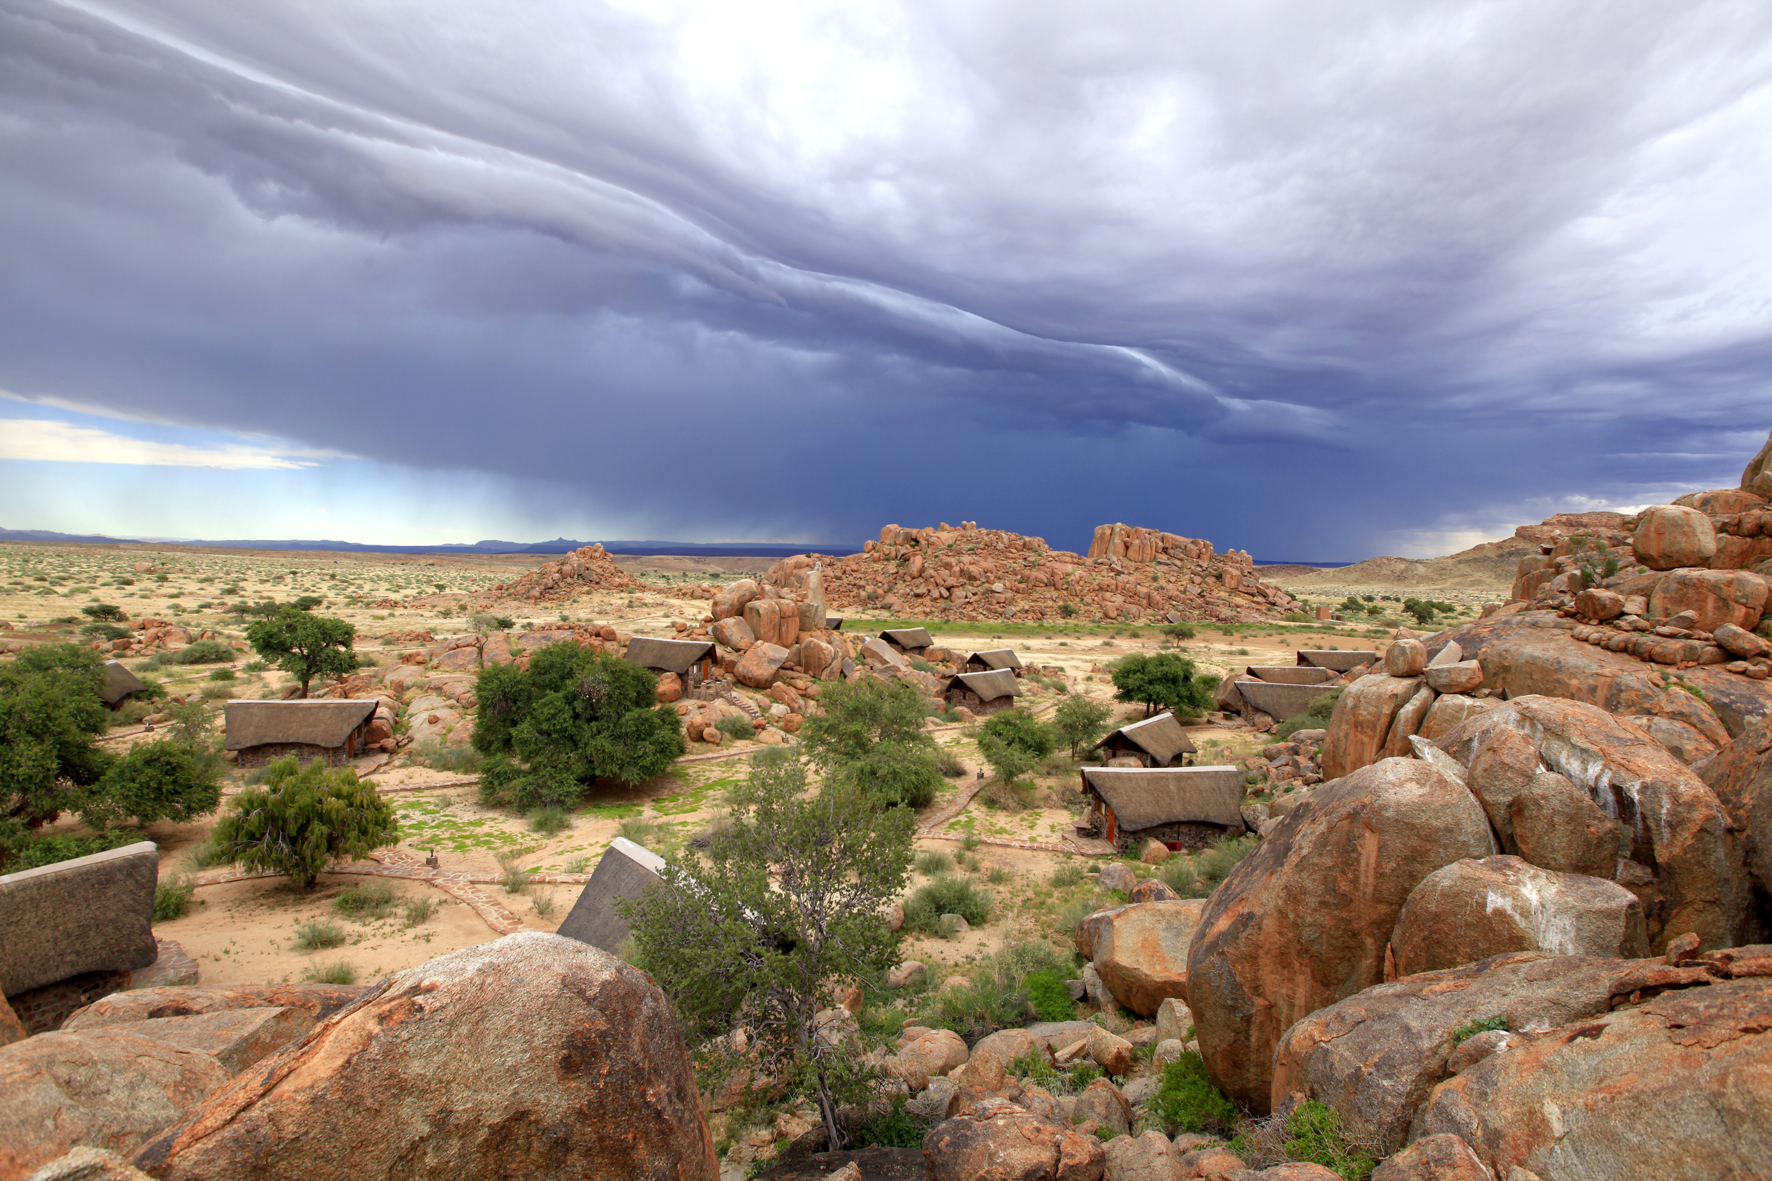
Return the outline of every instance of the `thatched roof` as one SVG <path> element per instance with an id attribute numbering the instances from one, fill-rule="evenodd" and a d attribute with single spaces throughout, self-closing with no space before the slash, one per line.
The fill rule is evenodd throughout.
<path id="1" fill-rule="evenodd" d="M 141 681 L 118 660 L 106 661 L 104 682 L 99 694 L 107 705 L 115 706 L 124 698 L 132 693 L 144 691 L 147 686 Z"/>
<path id="2" fill-rule="evenodd" d="M 714 643 L 710 641 L 670 639 L 635 636 L 630 640 L 625 653 L 625 660 L 658 671 L 667 671 L 682 675 L 687 673 L 693 665 L 708 660 L 718 660 Z"/>
<path id="3" fill-rule="evenodd" d="M 949 678 L 946 687 L 948 692 L 961 685 L 977 695 L 981 701 L 992 701 L 1006 696 L 1017 697 L 1022 695 L 1013 673 L 1005 668 L 981 672 L 961 673 Z"/>
<path id="4" fill-rule="evenodd" d="M 1085 789 L 1094 791 L 1113 811 L 1117 826 L 1122 832 L 1134 832 L 1161 824 L 1178 822 L 1215 824 L 1227 827 L 1242 827 L 1240 773 L 1234 766 L 1178 768 L 1085 768 L 1082 773 Z"/>
<path id="5" fill-rule="evenodd" d="M 1024 667 L 1014 649 L 1004 648 L 971 653 L 966 663 L 981 662 L 989 669 L 1020 669 Z"/>
<path id="6" fill-rule="evenodd" d="M 649 886 L 657 881 L 665 863 L 662 858 L 625 838 L 617 837 L 601 857 L 596 868 L 569 913 L 557 930 L 557 934 L 581 941 L 613 954 L 629 932 L 629 925 L 614 911 L 614 898 L 639 899 Z"/>
<path id="7" fill-rule="evenodd" d="M 926 628 L 912 628 L 910 629 L 890 629 L 880 633 L 880 638 L 906 651 L 925 649 L 933 645 L 933 639 Z"/>
<path id="8" fill-rule="evenodd" d="M 1267 714 L 1277 721 L 1284 721 L 1305 713 L 1316 698 L 1331 690 L 1320 684 L 1310 685 L 1272 683 L 1256 680 L 1240 680 L 1236 683 L 1243 699 L 1251 706 Z"/>
<path id="9" fill-rule="evenodd" d="M 1297 650 L 1295 662 L 1299 665 L 1311 665 L 1331 669 L 1341 673 L 1364 664 L 1372 663 L 1378 659 L 1377 654 L 1370 651 L 1313 650 Z"/>
<path id="10" fill-rule="evenodd" d="M 1334 670 L 1314 665 L 1300 665 L 1290 666 L 1248 666 L 1245 670 L 1247 675 L 1269 683 L 1302 684 L 1320 684 L 1334 678 Z"/>
<path id="11" fill-rule="evenodd" d="M 225 715 L 226 750 L 241 750 L 268 744 L 308 744 L 330 749 L 343 746 L 352 731 L 372 717 L 379 701 L 346 699 L 342 700 L 296 700 L 286 701 L 232 700 L 227 703 Z"/>
<path id="12" fill-rule="evenodd" d="M 1150 754 L 1158 764 L 1167 764 L 1180 755 L 1198 752 L 1171 711 L 1118 728 L 1095 745 L 1097 749 L 1111 743 L 1118 735 Z"/>

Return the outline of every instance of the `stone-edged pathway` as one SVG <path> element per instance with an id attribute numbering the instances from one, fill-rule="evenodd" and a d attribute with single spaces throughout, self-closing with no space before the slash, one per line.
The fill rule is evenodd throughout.
<path id="1" fill-rule="evenodd" d="M 524 929 L 522 920 L 493 895 L 480 887 L 503 882 L 502 874 L 433 869 L 409 853 L 397 850 L 381 850 L 370 854 L 371 862 L 341 861 L 332 863 L 323 872 L 332 874 L 388 877 L 427 882 L 470 906 L 497 935 L 503 935 Z M 250 879 L 281 876 L 270 871 L 249 871 L 232 867 L 199 875 L 191 879 L 194 886 L 206 886 Z M 533 884 L 583 884 L 589 881 L 590 874 L 550 873 L 537 872 L 527 875 Z"/>

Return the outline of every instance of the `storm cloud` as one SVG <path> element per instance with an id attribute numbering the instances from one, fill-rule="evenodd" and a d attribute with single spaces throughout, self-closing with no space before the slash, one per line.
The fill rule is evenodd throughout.
<path id="1" fill-rule="evenodd" d="M 1078 547 L 1102 520 L 1154 525 L 1279 559 L 1442 551 L 1559 509 L 1627 505 L 1732 482 L 1772 421 L 1772 10 L 1759 3 L 1356 3 L 524 4 L 319 0 L 265 6 L 0 0 L 0 381 L 24 421 L 61 406 L 85 419 L 30 429 L 61 441 L 100 418 L 152 424 L 161 456 L 184 429 L 283 443 L 285 455 L 346 455 L 360 466 L 283 462 L 306 473 L 374 472 L 373 496 L 427 499 L 506 533 L 550 525 L 580 535 L 860 540 L 884 523 L 971 519 Z M 256 456 L 275 447 L 203 442 Z"/>

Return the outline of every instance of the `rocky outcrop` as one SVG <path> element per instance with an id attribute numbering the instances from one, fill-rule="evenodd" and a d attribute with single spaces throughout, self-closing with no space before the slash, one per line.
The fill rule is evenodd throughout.
<path id="1" fill-rule="evenodd" d="M 1461 860 L 1429 874 L 1409 896 L 1400 913 L 1392 935 L 1391 952 L 1395 974 L 1405 975 L 1448 968 L 1511 952 L 1542 951 L 1558 954 L 1634 959 L 1649 954 L 1642 907 L 1635 895 L 1616 883 L 1582 875 L 1549 872 L 1510 855 L 1477 860 Z"/>
<path id="2" fill-rule="evenodd" d="M 1419 677 L 1396 677 L 1385 673 L 1360 677 L 1345 688 L 1336 700 L 1322 754 L 1322 773 L 1327 780 L 1339 778 L 1379 760 L 1392 734 L 1397 716 L 1415 697 L 1424 684 Z"/>
<path id="3" fill-rule="evenodd" d="M 1059 619 L 1067 605 L 1075 618 L 1101 621 L 1208 619 L 1225 622 L 1266 620 L 1301 607 L 1284 590 L 1261 581 L 1247 553 L 1215 554 L 1211 543 L 1123 525 L 1101 527 L 1088 556 L 1052 550 L 1043 539 L 963 524 L 914 530 L 890 524 L 858 554 L 839 559 L 822 556 L 825 598 L 835 606 L 883 605 L 889 610 L 960 619 Z"/>
<path id="4" fill-rule="evenodd" d="M 546 602 L 573 598 L 588 592 L 602 590 L 645 590 L 646 584 L 626 574 L 615 563 L 600 544 L 594 544 L 574 551 L 510 582 L 497 584 L 472 596 L 470 601 L 476 605 L 488 606 L 501 601 Z"/>
<path id="5" fill-rule="evenodd" d="M 226 1010 L 189 1016 L 164 1017 L 104 1026 L 109 1030 L 134 1035 L 175 1047 L 203 1052 L 220 1064 L 230 1074 L 237 1074 L 256 1062 L 304 1036 L 316 1024 L 312 1015 L 298 1008 L 270 1007 Z"/>
<path id="6" fill-rule="evenodd" d="M 1760 978 L 1677 987 L 1645 1001 L 1522 1039 L 1521 1044 L 1484 1058 L 1438 1086 L 1417 1115 L 1411 1135 L 1456 1134 L 1500 1177 L 1520 1168 L 1547 1179 L 1570 1177 L 1653 1177 L 1670 1181 L 1709 1181 L 1716 1178 L 1766 1176 L 1772 1159 L 1772 979 Z"/>
<path id="7" fill-rule="evenodd" d="M 1709 516 L 1695 509 L 1677 505 L 1660 505 L 1644 510 L 1632 535 L 1631 544 L 1638 561 L 1654 571 L 1705 565 L 1716 553 L 1716 533 Z"/>
<path id="8" fill-rule="evenodd" d="M 1766 499 L 1772 499 L 1772 432 L 1769 433 L 1767 442 L 1749 462 L 1744 470 L 1741 482 L 1739 486 L 1741 490 Z"/>
<path id="9" fill-rule="evenodd" d="M 1742 842 L 1742 855 L 1754 892 L 1762 929 L 1746 933 L 1746 937 L 1765 938 L 1767 927 L 1772 927 L 1772 717 L 1759 719 L 1711 759 L 1694 770 L 1715 793 L 1730 819 L 1730 826 Z"/>
<path id="10" fill-rule="evenodd" d="M 941 1123 L 929 1132 L 923 1143 L 929 1181 L 978 1181 L 985 1178 L 1001 1178 L 1005 1181 L 1099 1181 L 1103 1174 L 1104 1152 L 1097 1138 L 1046 1121 L 1008 1100 L 990 1096 L 966 1113 Z"/>
<path id="11" fill-rule="evenodd" d="M 227 1070 L 207 1054 L 111 1028 L 79 1033 L 49 1032 L 0 1049 L 0 1181 L 19 1181 L 80 1144 L 130 1154 L 229 1078 Z"/>
<path id="12" fill-rule="evenodd" d="M 1090 940 L 1092 960 L 1102 982 L 1119 1004 L 1144 1017 L 1154 1017 L 1165 998 L 1187 999 L 1189 947 L 1206 902 L 1198 899 L 1144 902 L 1097 913 Z"/>
<path id="13" fill-rule="evenodd" d="M 315 1180 L 561 1175 L 713 1179 L 718 1172 L 683 1042 L 668 1001 L 648 977 L 592 947 L 554 935 L 526 932 L 445 956 L 394 975 L 356 1005 L 327 1019 L 302 1042 L 260 1063 L 193 1109 L 139 1153 L 135 1164 L 165 1181 L 299 1177 Z"/>
<path id="14" fill-rule="evenodd" d="M 77 1032 L 134 1022 L 238 1010 L 280 1007 L 303 1011 L 317 1023 L 374 991 L 371 985 L 336 985 L 303 983 L 248 986 L 189 986 L 136 989 L 113 993 L 75 1012 L 61 1025 L 64 1032 Z"/>
<path id="15" fill-rule="evenodd" d="M 1267 1111 L 1274 1047 L 1293 1021 L 1384 979 L 1385 951 L 1402 905 L 1417 885 L 1433 871 L 1466 857 L 1481 858 L 1495 852 L 1493 837 L 1481 808 L 1464 785 L 1419 759 L 1386 759 L 1317 789 L 1308 801 L 1284 815 L 1208 900 L 1189 952 L 1188 996 L 1201 1052 L 1214 1083 L 1255 1111 Z"/>
<path id="16" fill-rule="evenodd" d="M 1697 934 L 1706 948 L 1736 943 L 1749 917 L 1748 890 L 1738 851 L 1731 849 L 1723 806 L 1706 784 L 1646 732 L 1589 704 L 1540 696 L 1518 697 L 1446 734 L 1436 745 L 1472 768 L 1472 787 L 1478 791 L 1475 754 L 1501 741 L 1500 730 L 1512 730 L 1527 739 L 1545 770 L 1556 771 L 1582 790 L 1620 826 L 1622 860 L 1613 876 L 1642 900 L 1652 947 L 1659 951 L 1671 937 L 1688 932 Z"/>

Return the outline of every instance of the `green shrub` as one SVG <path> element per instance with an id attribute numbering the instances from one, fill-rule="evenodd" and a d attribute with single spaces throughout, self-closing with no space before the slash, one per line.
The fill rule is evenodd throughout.
<path id="1" fill-rule="evenodd" d="M 1295 623 L 1307 623 L 1313 621 L 1313 616 L 1303 612 L 1294 611 L 1285 613 L 1282 617 L 1284 622 Z"/>
<path id="2" fill-rule="evenodd" d="M 5 872 L 12 873 L 87 856 L 143 840 L 142 834 L 134 831 L 112 831 L 100 834 L 77 834 L 65 833 L 27 838 L 13 847 L 11 859 L 3 864 Z"/>
<path id="3" fill-rule="evenodd" d="M 537 895 L 532 901 L 532 910 L 538 916 L 544 919 L 551 918 L 554 912 L 555 906 L 553 894 L 545 892 Z"/>
<path id="4" fill-rule="evenodd" d="M 1237 838 L 1222 838 L 1210 848 L 1199 853 L 1194 860 L 1200 882 L 1209 892 L 1222 882 L 1237 864 L 1255 850 L 1259 839 L 1251 833 Z"/>
<path id="5" fill-rule="evenodd" d="M 207 639 L 193 642 L 170 656 L 169 662 L 180 665 L 230 663 L 236 658 L 235 650 L 225 642 L 213 639 Z"/>
<path id="6" fill-rule="evenodd" d="M 1506 1031 L 1508 1027 L 1505 1016 L 1498 1015 L 1487 1019 L 1470 1021 L 1456 1029 L 1452 1035 L 1452 1044 L 1455 1046 L 1478 1034 L 1491 1031 Z"/>
<path id="7" fill-rule="evenodd" d="M 297 925 L 293 946 L 296 950 L 311 951 L 342 946 L 346 940 L 345 932 L 335 923 L 313 920 Z"/>
<path id="8" fill-rule="evenodd" d="M 1163 634 L 1176 641 L 1190 640 L 1196 637 L 1196 630 L 1192 625 L 1185 623 L 1173 623 L 1165 625 L 1162 629 Z"/>
<path id="9" fill-rule="evenodd" d="M 905 929 L 916 933 L 933 934 L 938 931 L 940 915 L 949 913 L 961 915 L 972 926 L 982 925 L 987 919 L 991 909 L 991 898 L 967 880 L 956 876 L 943 875 L 917 889 L 904 904 Z"/>
<path id="10" fill-rule="evenodd" d="M 1069 1075 L 1069 1085 L 1072 1090 L 1079 1092 L 1087 1087 L 1089 1083 L 1104 1076 L 1101 1068 L 1092 1061 L 1084 1061 L 1072 1069 Z"/>
<path id="11" fill-rule="evenodd" d="M 1028 1080 L 1050 1091 L 1060 1076 L 1060 1072 L 1047 1054 L 1031 1053 L 1014 1059 L 1005 1068 L 1006 1075 L 1023 1080 Z"/>
<path id="12" fill-rule="evenodd" d="M 131 634 L 130 629 L 109 623 L 96 621 L 82 627 L 79 633 L 84 639 L 110 641 L 125 638 Z"/>
<path id="13" fill-rule="evenodd" d="M 966 775 L 966 768 L 958 756 L 949 749 L 943 748 L 937 755 L 937 769 L 944 778 L 958 778 Z"/>
<path id="14" fill-rule="evenodd" d="M 182 824 L 214 811 L 220 800 L 219 776 L 221 764 L 212 752 L 198 750 L 171 737 L 134 746 L 108 767 L 94 794 L 79 808 L 82 821 L 95 830 L 130 819 L 145 825 L 165 818 Z"/>
<path id="15" fill-rule="evenodd" d="M 371 921 L 386 917 L 399 903 L 400 897 L 389 882 L 377 879 L 372 879 L 349 888 L 333 901 L 333 910 L 359 921 Z"/>
<path id="16" fill-rule="evenodd" d="M 1041 970 L 1062 971 L 1066 960 L 1049 944 L 1042 942 L 1009 942 L 971 967 L 963 980 L 952 981 L 926 1000 L 918 1019 L 934 1028 L 949 1028 L 971 1041 L 1002 1028 L 1021 1027 L 1027 1020 L 1029 998 L 1023 981 Z"/>
<path id="17" fill-rule="evenodd" d="M 1076 1006 L 1065 984 L 1063 976 L 1059 971 L 1052 969 L 1042 969 L 1028 974 L 1023 983 L 1030 1002 L 1041 1021 L 1067 1021 L 1075 1018 Z"/>
<path id="18" fill-rule="evenodd" d="M 485 762 L 485 756 L 468 746 L 447 746 L 433 742 L 428 742 L 410 752 L 416 760 L 433 769 L 466 775 L 478 772 Z M 495 802 L 482 799 L 483 804 Z"/>
<path id="19" fill-rule="evenodd" d="M 411 928 L 422 924 L 430 919 L 436 912 L 438 905 L 437 899 L 427 894 L 407 898 L 402 909 L 404 926 Z"/>
<path id="20" fill-rule="evenodd" d="M 556 806 L 537 809 L 529 815 L 530 830 L 549 836 L 555 835 L 569 827 L 569 814 L 565 809 Z"/>
<path id="21" fill-rule="evenodd" d="M 96 621 L 115 622 L 127 621 L 128 615 L 118 606 L 113 604 L 95 603 L 82 608 L 81 613 Z"/>
<path id="22" fill-rule="evenodd" d="M 507 893 L 524 893 L 530 886 L 532 882 L 526 871 L 520 866 L 516 854 L 500 854 L 497 858 L 502 876 L 502 884 Z"/>
<path id="23" fill-rule="evenodd" d="M 153 922 L 170 921 L 185 916 L 193 899 L 194 886 L 187 876 L 179 875 L 171 880 L 157 883 L 153 906 Z"/>
<path id="24" fill-rule="evenodd" d="M 929 876 L 951 873 L 954 867 L 954 861 L 948 854 L 938 851 L 928 851 L 917 855 L 915 864 L 918 871 Z"/>
<path id="25" fill-rule="evenodd" d="M 211 840 L 220 857 L 252 869 L 267 869 L 288 875 L 297 889 L 309 889 L 325 866 L 339 856 L 357 857 L 398 840 L 398 823 L 393 809 L 371 785 L 361 784 L 350 768 L 328 768 L 316 761 L 303 768 L 291 756 L 265 767 L 264 788 L 250 787 L 234 797 L 231 807 L 216 825 Z"/>
<path id="26" fill-rule="evenodd" d="M 1377 1160 L 1363 1148 L 1349 1143 L 1344 1135 L 1340 1115 L 1313 1098 L 1301 1104 L 1291 1113 L 1286 1126 L 1288 1137 L 1284 1147 L 1289 1157 L 1297 1161 L 1322 1165 L 1346 1181 L 1364 1181 L 1376 1166 Z"/>
<path id="27" fill-rule="evenodd" d="M 352 966 L 342 960 L 326 965 L 311 965 L 302 973 L 302 979 L 307 982 L 342 985 L 354 984 L 357 980 L 357 972 Z"/>
<path id="28" fill-rule="evenodd" d="M 715 724 L 714 728 L 728 738 L 736 741 L 753 737 L 756 732 L 750 718 L 734 715 L 727 715 L 720 718 Z"/>
<path id="29" fill-rule="evenodd" d="M 1049 879 L 1049 884 L 1058 888 L 1067 888 L 1079 884 L 1083 879 L 1083 872 L 1081 867 L 1073 862 L 1067 862 L 1055 869 Z"/>
<path id="30" fill-rule="evenodd" d="M 905 1112 L 906 1096 L 900 1095 L 894 1097 L 891 1111 L 874 1116 L 856 1132 L 859 1147 L 878 1147 L 920 1149 L 930 1129 L 930 1125 Z"/>
<path id="31" fill-rule="evenodd" d="M 1026 710 L 1016 708 L 998 712 L 990 716 L 981 727 L 977 740 L 979 753 L 991 766 L 1000 782 L 1011 783 L 1037 768 L 1056 748 L 1057 734 Z"/>
<path id="32" fill-rule="evenodd" d="M 233 682 L 237 677 L 235 670 L 230 666 L 224 666 L 212 670 L 208 675 L 207 680 L 214 682 Z"/>
<path id="33" fill-rule="evenodd" d="M 1198 874 L 1192 855 L 1178 855 L 1165 862 L 1160 871 L 1161 878 L 1182 897 L 1189 898 L 1198 896 L 1199 882 Z"/>
<path id="34" fill-rule="evenodd" d="M 1179 1059 L 1165 1067 L 1157 1090 L 1148 1103 L 1148 1110 L 1168 1128 L 1176 1128 L 1194 1133 L 1210 1132 L 1220 1134 L 1229 1132 L 1239 1116 L 1235 1104 L 1210 1083 L 1202 1057 L 1197 1053 L 1184 1053 Z"/>

